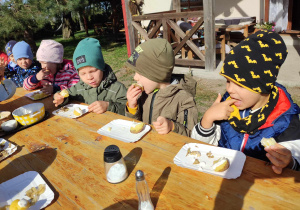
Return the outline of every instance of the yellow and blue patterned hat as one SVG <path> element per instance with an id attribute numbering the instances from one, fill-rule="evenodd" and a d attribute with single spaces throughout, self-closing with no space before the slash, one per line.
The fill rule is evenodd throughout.
<path id="1" fill-rule="evenodd" d="M 286 58 L 288 52 L 285 44 L 280 35 L 274 32 L 263 30 L 264 31 L 259 31 L 251 35 L 240 43 L 233 49 L 229 53 L 225 60 L 222 68 L 220 72 L 221 75 L 235 82 L 248 90 L 258 93 L 262 93 L 269 94 L 273 88 L 275 82 L 280 68 Z"/>

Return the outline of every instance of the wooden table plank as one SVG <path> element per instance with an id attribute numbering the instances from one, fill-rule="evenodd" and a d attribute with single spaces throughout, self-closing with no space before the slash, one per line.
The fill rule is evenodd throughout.
<path id="1" fill-rule="evenodd" d="M 95 133 L 102 126 L 115 119 L 128 119 L 128 118 L 109 112 L 100 115 L 89 113 L 77 119 L 64 118 L 50 114 L 49 118 L 42 122 L 5 138 L 19 145 L 18 152 L 0 163 L 0 183 L 10 179 L 27 171 L 36 170 L 46 179 L 55 193 L 55 198 L 53 202 L 47 209 L 137 209 L 138 204 L 135 183 L 134 173 L 140 169 L 145 172 L 151 195 L 152 200 L 157 209 L 210 209 L 215 208 L 242 209 L 299 209 L 300 189 L 300 173 L 287 169 L 280 175 L 275 175 L 270 166 L 263 161 L 247 157 L 241 177 L 233 180 L 223 179 L 219 177 L 176 166 L 173 162 L 173 158 L 184 144 L 199 141 L 173 133 L 165 135 L 159 135 L 156 131 L 152 130 L 137 143 L 126 143 Z M 103 156 L 104 149 L 111 144 L 118 145 L 125 159 L 130 176 L 123 182 L 118 184 L 111 184 L 106 181 L 104 169 Z M 13 99 L 0 103 L 0 110 L 7 110 L 11 111 L 25 104 L 34 102 L 22 96 L 27 92 L 19 87 Z M 45 105 L 46 110 L 50 113 L 55 109 L 51 97 L 41 100 Z M 42 146 L 47 146 L 44 150 L 33 152 Z"/>

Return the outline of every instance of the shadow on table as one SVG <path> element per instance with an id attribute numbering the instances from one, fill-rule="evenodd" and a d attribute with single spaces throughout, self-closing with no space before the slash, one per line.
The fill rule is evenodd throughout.
<path id="1" fill-rule="evenodd" d="M 124 157 L 124 158 L 127 168 L 128 174 L 128 178 L 132 172 L 139 161 L 142 154 L 142 148 L 138 147 L 137 147 L 133 149 Z"/>
<path id="2" fill-rule="evenodd" d="M 35 171 L 39 173 L 43 178 L 44 180 L 49 186 L 54 193 L 55 195 L 54 201 L 58 198 L 58 194 L 55 190 L 54 188 L 44 175 L 42 173 L 52 164 L 55 159 L 57 155 L 57 151 L 55 149 L 51 148 L 46 148 L 46 149 L 38 151 L 39 152 L 30 153 L 20 157 L 12 161 L 6 166 L 4 168 L 0 169 L 0 183 L 2 183 L 11 179 L 26 172 L 31 171 Z"/>
<path id="3" fill-rule="evenodd" d="M 150 196 L 155 209 L 158 202 L 160 195 L 164 188 L 167 182 L 169 175 L 171 171 L 171 167 L 166 167 L 163 172 L 154 185 L 150 193 Z M 104 210 L 109 210 L 116 209 L 120 210 L 125 209 L 138 209 L 138 199 L 134 200 L 135 199 L 131 199 L 127 200 L 124 200 L 109 206 L 109 207 L 104 208 Z"/>
<path id="4" fill-rule="evenodd" d="M 215 201 L 214 210 L 225 209 L 236 210 L 243 209 L 254 209 L 254 207 L 248 206 L 244 206 L 244 198 L 256 180 L 261 179 L 265 180 L 264 188 L 266 192 L 271 191 L 273 184 L 272 179 L 281 178 L 285 177 L 288 178 L 295 177 L 295 183 L 300 182 L 300 176 L 296 177 L 291 174 L 295 174 L 289 169 L 285 169 L 281 175 L 275 174 L 272 169 L 270 163 L 258 160 L 260 161 L 251 162 L 251 164 L 253 165 L 246 167 L 252 169 L 251 171 L 247 170 L 243 170 L 241 176 L 243 179 L 239 178 L 235 179 L 223 179 L 220 189 L 216 197 Z M 261 165 L 267 167 L 266 170 L 258 171 L 263 167 L 257 165 Z M 247 159 L 245 164 L 250 164 Z M 267 180 L 270 179 L 270 181 Z M 255 203 L 255 201 L 252 202 Z"/>
<path id="5" fill-rule="evenodd" d="M 160 195 L 164 188 L 167 182 L 171 171 L 171 167 L 166 167 L 163 172 L 159 178 L 154 185 L 150 194 L 151 199 L 155 209 L 158 202 Z"/>

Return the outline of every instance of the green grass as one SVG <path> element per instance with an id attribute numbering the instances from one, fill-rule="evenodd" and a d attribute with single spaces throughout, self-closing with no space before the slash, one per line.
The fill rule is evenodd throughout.
<path id="1" fill-rule="evenodd" d="M 110 38 L 113 36 L 100 36 L 94 33 L 93 29 L 89 30 L 89 37 L 95 38 L 99 40 L 102 47 L 102 51 L 105 62 L 110 65 L 115 72 L 117 72 L 124 64 L 127 59 L 127 48 L 125 43 L 121 43 L 115 42 Z M 46 39 L 52 39 L 60 43 L 64 46 L 64 59 L 68 59 L 72 60 L 73 56 L 73 53 L 77 45 L 82 39 L 86 38 L 86 36 L 85 32 L 80 31 L 75 33 L 75 38 L 65 39 L 63 39 L 61 35 L 59 36 L 43 38 Z M 39 47 L 41 40 L 37 40 L 37 44 Z"/>

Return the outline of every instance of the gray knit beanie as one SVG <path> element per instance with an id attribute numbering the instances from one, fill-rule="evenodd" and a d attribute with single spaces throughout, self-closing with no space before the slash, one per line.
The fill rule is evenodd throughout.
<path id="1" fill-rule="evenodd" d="M 136 72 L 152 81 L 160 83 L 170 82 L 175 62 L 174 52 L 171 45 L 166 39 L 157 38 L 155 39 L 151 39 L 139 45 L 132 54 L 130 58 L 128 59 L 126 64 L 130 68 L 134 69 Z"/>

